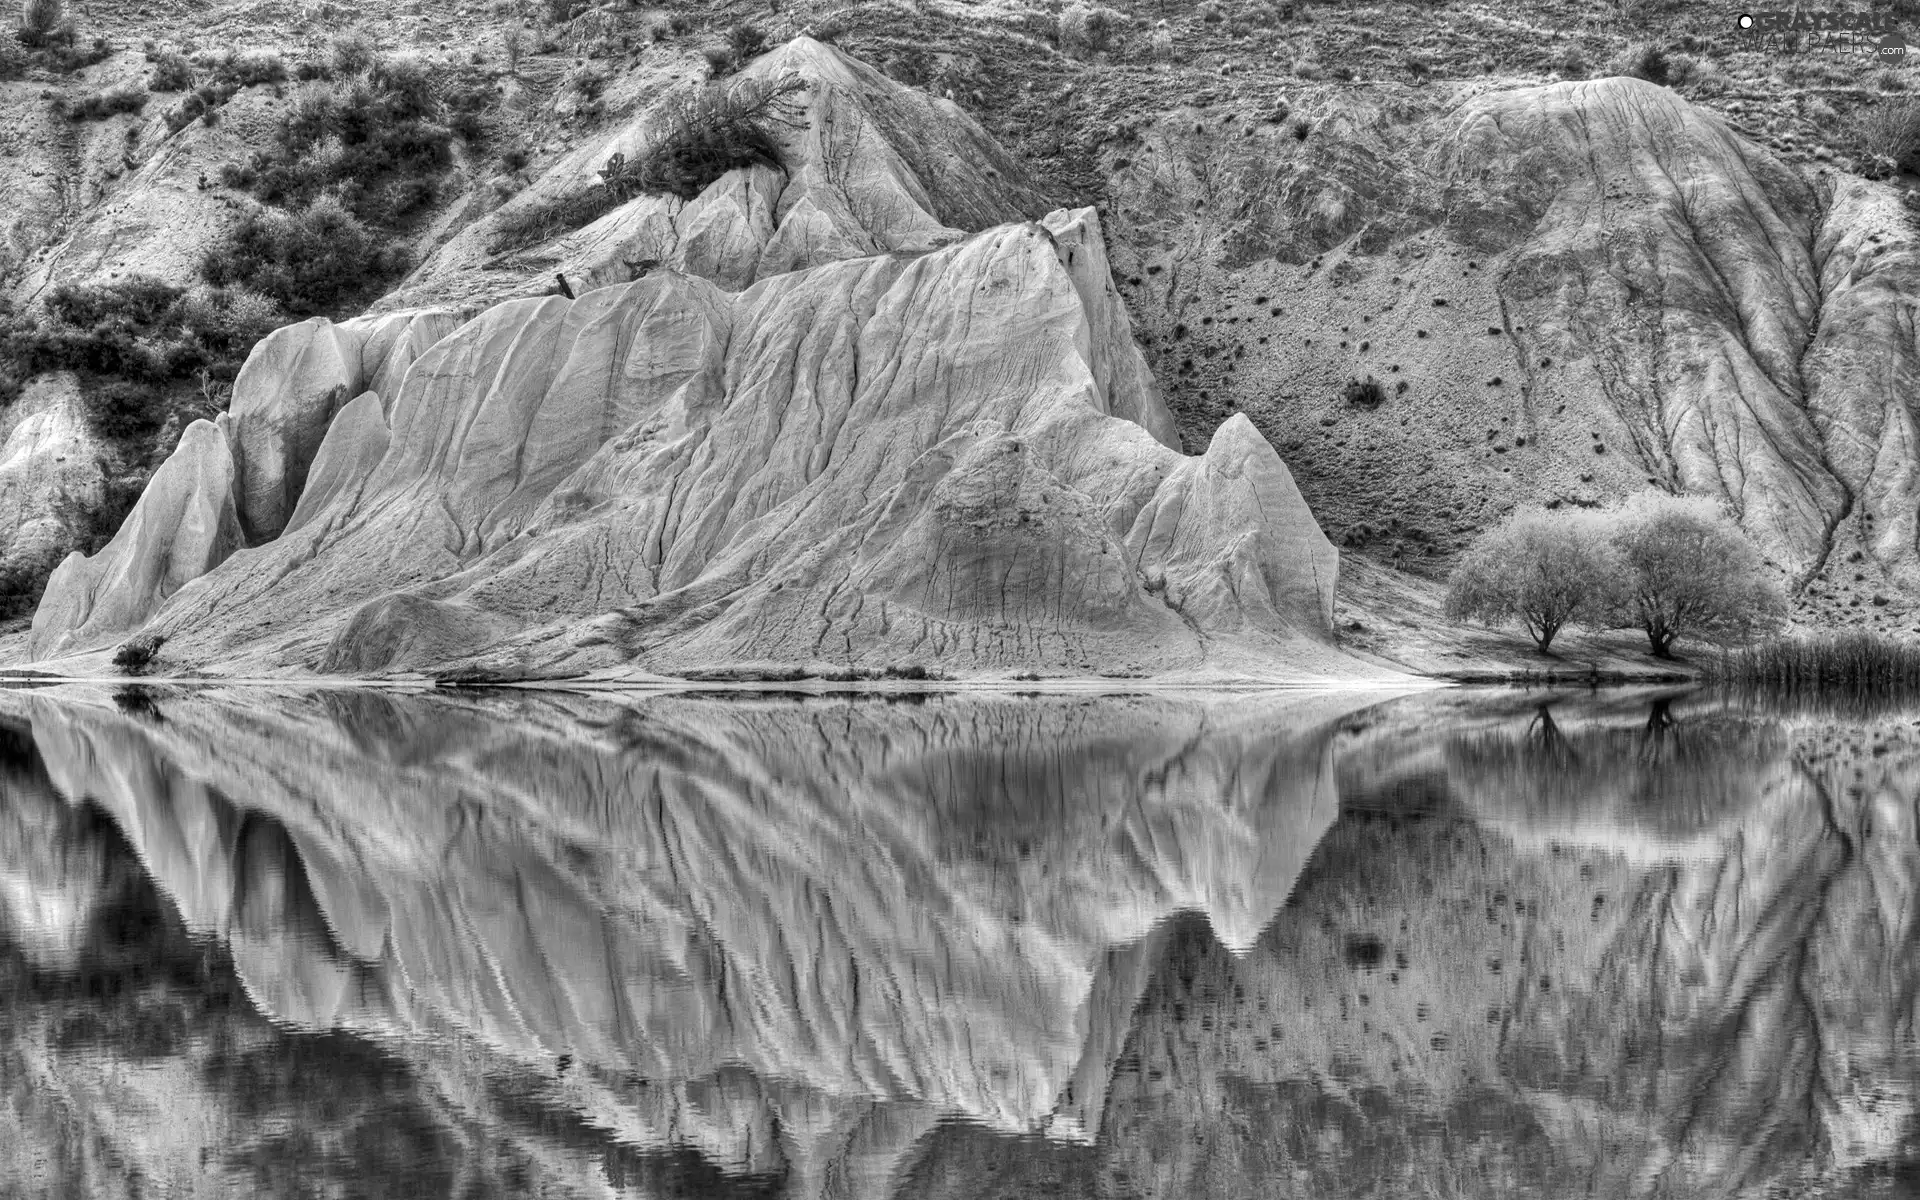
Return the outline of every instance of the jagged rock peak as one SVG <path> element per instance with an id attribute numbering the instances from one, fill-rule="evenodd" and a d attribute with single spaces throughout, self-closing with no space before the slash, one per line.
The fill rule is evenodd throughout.
<path id="1" fill-rule="evenodd" d="M 207 668 L 249 657 L 255 667 L 383 671 L 460 666 L 514 675 L 560 671 L 667 671 L 771 663 L 874 669 L 917 661 L 964 671 L 1249 672 L 1269 678 L 1378 676 L 1331 648 L 1330 619 L 1337 560 L 1273 450 L 1243 418 L 1228 422 L 1201 458 L 1183 457 L 1109 279 L 1097 216 L 1061 210 L 1042 221 L 1007 224 L 923 255 L 872 255 L 781 273 L 735 294 L 702 277 L 666 271 L 623 286 L 498 304 L 416 355 L 382 415 L 369 404 L 317 446 L 318 419 L 359 385 L 334 331 L 314 322 L 255 354 L 245 378 L 268 436 L 240 438 L 256 531 L 282 510 L 300 516 L 291 531 L 210 574 L 185 598 L 160 609 L 154 627 Z M 289 486 L 319 454 L 325 495 L 298 499 Z M 392 622 L 433 613 L 431 636 L 402 636 Z M 64 646 L 53 611 L 35 648 Z"/>
<path id="2" fill-rule="evenodd" d="M 957 104 L 899 84 L 831 46 L 802 36 L 756 61 L 728 86 L 740 87 L 792 77 L 805 82 L 789 117 L 772 125 L 780 164 L 731 170 L 689 202 L 670 196 L 638 196 L 579 230 L 560 233 L 544 243 L 495 253 L 501 231 L 529 213 L 593 186 L 611 155 L 640 159 L 661 136 L 667 113 L 697 81 L 665 89 L 624 127 L 563 159 L 523 193 L 456 236 L 381 305 L 387 307 L 497 299 L 547 288 L 556 269 L 580 291 L 630 281 L 646 269 L 668 269 L 701 276 L 732 292 L 782 272 L 888 251 L 922 252 L 996 225 L 1037 215 L 1047 208 L 1019 166 Z"/>

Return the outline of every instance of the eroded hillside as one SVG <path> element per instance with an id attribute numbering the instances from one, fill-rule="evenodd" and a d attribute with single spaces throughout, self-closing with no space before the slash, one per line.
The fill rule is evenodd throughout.
<path id="1" fill-rule="evenodd" d="M 232 34 L 250 22 L 279 50 L 179 57 L 199 44 L 181 12 L 100 17 L 101 45 L 61 73 L 35 59 L 28 81 L 66 81 L 43 148 L 23 83 L 9 84 L 20 177 L 65 188 L 13 213 L 18 306 L 72 315 L 125 296 L 61 298 L 54 283 L 111 288 L 152 275 L 199 289 L 129 333 L 181 374 L 155 384 L 114 383 L 126 347 L 79 371 L 80 443 L 105 483 L 30 511 L 12 579 L 31 589 L 58 542 L 100 548 L 138 485 L 177 443 L 204 459 L 207 433 L 180 441 L 194 420 L 231 407 L 232 524 L 203 496 L 210 526 L 180 562 L 149 533 L 67 573 L 33 641 L 34 656 L 100 648 L 141 627 L 175 591 L 244 545 L 254 555 L 301 511 L 304 540 L 267 551 L 266 590 L 209 585 L 204 606 L 157 624 L 188 665 L 502 673 L 709 664 L 831 664 L 844 673 L 957 652 L 961 666 L 1132 674 L 1264 660 L 1306 626 L 1391 657 L 1432 609 L 1432 584 L 1467 540 L 1521 501 L 1594 505 L 1648 484 L 1726 499 L 1793 588 L 1801 621 L 1905 628 L 1916 563 L 1905 310 L 1912 236 L 1897 184 L 1866 183 L 1847 120 L 1905 85 L 1903 68 L 1854 79 L 1817 48 L 1777 62 L 1710 16 L 1656 3 L 1604 10 L 1544 3 L 1523 16 L 1452 4 L 1389 12 L 1305 4 L 1161 12 L 876 6 L 731 18 L 561 4 L 530 18 L 499 4 L 371 17 L 358 39 L 328 41 L 327 10 L 220 9 L 203 28 Z M 372 311 L 460 323 L 501 302 L 698 278 L 729 296 L 841 262 L 951 253 L 966 235 L 1085 204 L 1103 263 L 1071 267 L 1094 349 L 1083 355 L 1105 406 L 1177 451 L 1278 456 L 1299 485 L 1257 566 L 1231 565 L 1233 532 L 1187 564 L 1175 596 L 1123 527 L 1146 511 L 1087 480 L 1088 455 L 1044 464 L 1046 476 L 1093 506 L 1037 531 L 1071 545 L 1132 545 L 1136 571 L 1065 618 L 1154 651 L 1119 654 L 1076 632 L 1040 651 L 1031 613 L 974 577 L 996 566 L 923 521 L 904 535 L 973 557 L 879 596 L 869 584 L 922 551 L 885 551 L 881 525 L 808 500 L 774 538 L 821 538 L 829 525 L 871 547 L 870 564 L 837 583 L 813 565 L 757 594 L 736 584 L 775 565 L 741 523 L 798 496 L 751 452 L 689 494 L 746 486 L 761 498 L 699 524 L 666 574 L 679 517 L 635 517 L 653 544 L 630 563 L 591 549 L 608 525 L 524 561 L 564 582 L 546 590 L 486 578 L 628 482 L 622 468 L 559 486 L 611 432 L 529 450 L 541 465 L 484 482 L 406 479 L 390 426 L 401 381 L 331 368 L 297 325 L 226 390 L 263 311 L 250 289 L 288 284 L 248 258 L 294 222 L 392 286 Z M 779 93 L 777 147 L 682 194 L 633 192 L 631 169 L 655 152 L 702 79 L 731 96 Z M 322 553 L 362 504 L 402 504 L 454 501 L 433 549 L 380 569 L 374 555 Z M 1327 557 L 1291 532 L 1317 522 L 1338 546 L 1371 558 L 1334 601 Z M 66 364 L 82 330 L 37 332 L 32 363 Z M 1070 555 L 1023 566 L 1029 590 L 1089 569 Z M 316 278 L 340 319 L 371 301 L 335 273 Z M 778 419 L 761 434 L 845 441 L 832 400 L 809 436 Z M 607 616 L 592 632 L 531 629 L 533 607 L 551 600 L 562 623 Z M 516 513 L 551 495 L 539 529 L 492 512 L 501 486 Z M 150 70 L 148 108 L 120 112 L 110 98 Z M 805 352 L 855 375 L 853 339 Z M 241 610 L 303 613 L 297 639 Z M 1215 624 L 1268 640 L 1208 649 Z M 957 426 L 889 442 L 928 452 Z M 406 135 L 353 142 L 372 116 Z M 161 93 L 174 63 L 205 84 Z M 143 57 L 113 43 L 138 31 L 153 40 Z M 422 433 L 457 451 L 465 432 Z M 298 316 L 297 291 L 265 299 Z M 170 475 L 218 480 L 219 464 Z M 901 351 L 932 332 L 890 334 Z"/>

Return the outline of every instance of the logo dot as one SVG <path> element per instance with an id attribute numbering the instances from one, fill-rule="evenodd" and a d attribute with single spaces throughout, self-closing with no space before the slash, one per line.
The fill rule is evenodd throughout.
<path id="1" fill-rule="evenodd" d="M 1754 24 L 1754 19 L 1752 15 L 1743 13 L 1737 19 L 1737 24 L 1740 29 L 1750 29 Z"/>

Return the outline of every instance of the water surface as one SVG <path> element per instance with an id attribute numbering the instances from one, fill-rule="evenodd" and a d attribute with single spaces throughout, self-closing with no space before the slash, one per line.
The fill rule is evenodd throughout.
<path id="1" fill-rule="evenodd" d="M 1232 1197 L 1909 1195 L 1917 1182 L 1920 722 L 1901 712 L 1844 715 L 1680 693 L 836 698 L 255 692 L 63 688 L 0 692 L 0 1196 Z"/>

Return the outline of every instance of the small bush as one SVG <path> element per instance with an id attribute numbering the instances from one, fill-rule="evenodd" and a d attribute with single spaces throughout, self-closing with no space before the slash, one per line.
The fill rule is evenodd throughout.
<path id="1" fill-rule="evenodd" d="M 833 12 L 820 17 L 805 29 L 805 35 L 825 44 L 834 44 L 852 30 L 852 22 L 844 12 Z"/>
<path id="2" fill-rule="evenodd" d="M 445 100 L 448 127 L 454 136 L 471 145 L 478 146 L 485 140 L 484 112 L 492 102 L 491 92 L 480 87 L 456 88 L 448 94 Z"/>
<path id="3" fill-rule="evenodd" d="M 1075 2 L 1060 12 L 1058 20 L 1058 41 L 1062 50 L 1070 54 L 1083 55 L 1104 52 L 1111 47 L 1116 33 L 1126 23 L 1127 17 L 1113 9 L 1102 7 L 1091 7 Z"/>
<path id="4" fill-rule="evenodd" d="M 151 438 L 157 433 L 164 418 L 167 395 L 160 384 L 117 378 L 100 385 L 88 394 L 87 415 L 89 423 L 98 435 L 110 441 L 133 442 Z"/>
<path id="5" fill-rule="evenodd" d="M 156 92 L 178 92 L 190 89 L 194 82 L 193 68 L 186 56 L 174 51 L 164 51 L 153 57 L 154 67 L 148 81 L 149 90 Z"/>
<path id="6" fill-rule="evenodd" d="M 347 31 L 335 37 L 329 45 L 328 56 L 332 73 L 338 77 L 349 78 L 371 72 L 380 60 L 378 45 L 371 33 L 362 28 Z"/>
<path id="7" fill-rule="evenodd" d="M 17 40 L 29 46 L 46 46 L 58 40 L 64 29 L 68 42 L 73 37 L 72 28 L 66 16 L 62 0 L 23 0 Z"/>
<path id="8" fill-rule="evenodd" d="M 911 87 L 924 87 L 931 81 L 934 71 L 934 60 L 924 47 L 915 44 L 893 54 L 885 62 L 886 73 L 892 78 Z"/>
<path id="9" fill-rule="evenodd" d="M 385 279 L 405 268 L 404 256 L 397 248 L 385 246 L 333 195 L 322 195 L 295 212 L 262 206 L 248 215 L 227 239 L 208 252 L 201 273 L 214 285 L 238 285 L 272 299 L 296 316 L 339 310 L 350 301 L 370 297 Z"/>
<path id="10" fill-rule="evenodd" d="M 806 87 L 805 80 L 791 76 L 776 81 L 746 80 L 700 88 L 665 106 L 645 152 L 633 161 L 616 153 L 606 164 L 601 181 L 588 190 L 530 206 L 501 218 L 489 252 L 501 253 L 539 243 L 585 225 L 642 194 L 663 195 L 690 201 L 729 170 L 761 163 L 779 164 L 772 126 L 790 119 L 792 97 Z"/>
<path id="11" fill-rule="evenodd" d="M 129 676 L 143 674 L 150 668 L 167 638 L 159 634 L 142 634 L 130 639 L 119 647 L 113 658 L 113 665 Z"/>
<path id="12" fill-rule="evenodd" d="M 1386 401 L 1386 394 L 1381 384 L 1370 376 L 1363 380 L 1350 377 L 1343 389 L 1343 399 L 1351 406 L 1374 409 Z"/>
<path id="13" fill-rule="evenodd" d="M 103 285 L 60 285 L 51 291 L 42 316 L 0 318 L 0 363 L 7 363 L 9 377 L 70 369 L 88 375 L 98 384 L 89 416 L 98 433 L 113 440 L 137 440 L 151 434 L 164 411 L 164 387 L 176 381 L 199 378 L 206 384 L 232 381 L 252 346 L 280 323 L 284 316 L 270 300 L 238 289 L 178 288 L 143 276 Z"/>
<path id="14" fill-rule="evenodd" d="M 169 134 L 177 134 L 196 119 L 201 117 L 211 110 L 203 98 L 196 93 L 192 93 L 183 98 L 181 103 L 169 111 L 164 118 Z"/>
<path id="15" fill-rule="evenodd" d="M 806 87 L 805 81 L 795 76 L 775 81 L 752 80 L 732 87 L 700 89 L 668 108 L 663 126 L 642 157 L 618 171 L 608 185 L 628 197 L 639 194 L 671 195 L 689 201 L 729 170 L 759 164 L 778 165 L 778 152 L 771 126 L 790 119 L 792 97 Z"/>
<path id="16" fill-rule="evenodd" d="M 1615 74 L 1634 77 L 1662 86 L 1668 86 L 1672 81 L 1671 62 L 1666 51 L 1656 44 L 1641 42 L 1630 45 L 1615 65 Z"/>
<path id="17" fill-rule="evenodd" d="M 450 165 L 453 130 L 437 121 L 444 107 L 424 64 L 411 58 L 383 59 L 366 73 L 336 84 L 310 84 L 283 115 L 272 146 L 223 171 L 223 182 L 285 209 L 304 207 L 324 193 L 337 196 L 357 219 L 382 227 L 397 226 L 434 198 L 434 182 Z M 454 115 L 471 133 L 478 130 L 478 113 L 465 98 Z"/>
<path id="18" fill-rule="evenodd" d="M 502 32 L 502 49 L 508 76 L 516 76 L 525 44 L 525 29 L 523 23 L 516 19 L 510 22 Z"/>
<path id="19" fill-rule="evenodd" d="M 750 24 L 738 23 L 729 28 L 721 45 L 706 48 L 703 52 L 713 76 L 718 78 L 738 72 L 765 50 L 766 36 L 760 29 Z"/>
<path id="20" fill-rule="evenodd" d="M 137 85 L 119 85 L 85 95 L 67 107 L 67 116 L 74 120 L 100 120 L 123 113 L 138 112 L 144 108 L 149 98 L 148 93 Z"/>
<path id="21" fill-rule="evenodd" d="M 1901 96 L 1885 98 L 1856 110 L 1847 124 L 1844 138 L 1848 151 L 1858 159 L 1862 172 L 1870 178 L 1887 178 L 1900 171 L 1910 171 L 1920 166 L 1920 98 Z"/>

